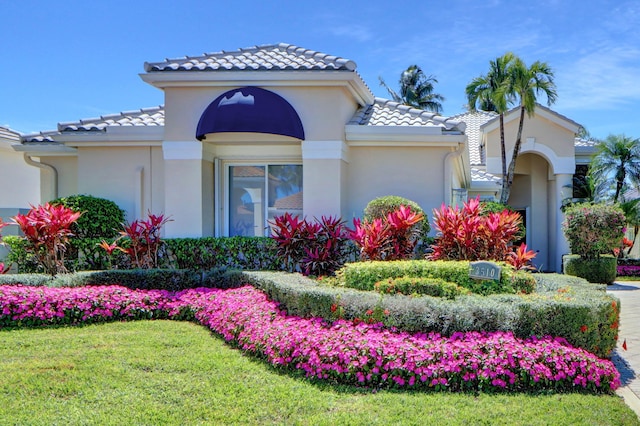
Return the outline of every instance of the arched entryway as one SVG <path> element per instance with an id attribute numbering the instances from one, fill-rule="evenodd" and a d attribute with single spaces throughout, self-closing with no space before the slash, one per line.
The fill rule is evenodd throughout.
<path id="1" fill-rule="evenodd" d="M 555 208 L 554 193 L 555 189 L 553 172 L 548 161 L 540 155 L 533 153 L 520 154 L 517 160 L 516 170 L 508 204 L 517 210 L 524 210 L 526 214 L 526 239 L 528 247 L 538 253 L 533 262 L 537 268 L 547 271 L 555 270 L 555 251 L 554 246 L 557 242 L 555 235 Z"/>

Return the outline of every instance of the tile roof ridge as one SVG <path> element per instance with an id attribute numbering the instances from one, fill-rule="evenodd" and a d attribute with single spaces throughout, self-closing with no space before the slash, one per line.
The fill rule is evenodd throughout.
<path id="1" fill-rule="evenodd" d="M 115 113 L 107 114 L 96 117 L 86 118 L 73 121 L 69 121 L 59 122 L 57 125 L 58 133 L 67 130 L 76 130 L 71 128 L 74 126 L 83 126 L 89 124 L 99 123 L 111 119 L 115 121 L 115 119 L 125 117 L 164 111 L 164 105 L 157 105 L 157 106 L 141 108 L 135 110 L 123 111 Z"/>
<path id="2" fill-rule="evenodd" d="M 355 62 L 349 59 L 301 47 L 296 45 L 285 43 L 267 44 L 257 45 L 231 50 L 223 50 L 212 52 L 206 52 L 200 55 L 186 55 L 181 57 L 171 58 L 166 58 L 162 61 L 144 62 L 144 68 L 146 72 L 157 71 L 162 71 L 164 67 L 173 70 L 178 70 L 184 66 L 170 63 L 192 62 L 191 66 L 186 69 L 193 69 L 204 70 L 208 66 L 201 64 L 196 63 L 201 62 L 217 57 L 222 58 L 226 56 L 240 55 L 246 53 L 250 54 L 262 51 L 267 52 L 277 49 L 281 49 L 290 54 L 296 55 L 300 55 L 320 61 L 325 61 L 333 63 L 339 68 L 343 68 L 349 71 L 355 71 L 357 66 Z M 297 69 L 292 66 L 283 66 L 282 69 Z M 269 69 L 266 67 L 258 67 L 257 69 Z M 312 69 L 324 69 L 320 67 L 312 67 Z"/>

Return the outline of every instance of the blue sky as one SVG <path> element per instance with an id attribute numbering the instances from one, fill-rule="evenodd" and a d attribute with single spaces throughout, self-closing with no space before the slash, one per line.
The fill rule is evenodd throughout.
<path id="1" fill-rule="evenodd" d="M 394 88 L 401 72 L 413 63 L 437 78 L 436 91 L 445 97 L 444 116 L 464 112 L 464 88 L 473 78 L 487 71 L 489 61 L 511 50 L 527 62 L 546 61 L 555 71 L 558 99 L 552 109 L 585 126 L 595 138 L 614 133 L 640 138 L 640 1 L 583 0 L 579 1 L 539 0 L 534 2 L 498 0 L 466 0 L 401 2 L 332 0 L 316 1 L 121 0 L 101 1 L 0 0 L 2 20 L 0 27 L 0 125 L 25 133 L 55 129 L 57 123 L 163 104 L 162 92 L 139 79 L 145 61 L 283 42 L 354 60 L 359 72 L 376 96 L 389 97 L 377 80 L 380 75 Z"/>

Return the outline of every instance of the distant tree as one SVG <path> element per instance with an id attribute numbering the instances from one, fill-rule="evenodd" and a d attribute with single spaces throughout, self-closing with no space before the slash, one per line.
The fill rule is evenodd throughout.
<path id="1" fill-rule="evenodd" d="M 401 74 L 399 82 L 400 90 L 399 94 L 389 87 L 381 77 L 379 77 L 380 85 L 386 88 L 388 92 L 392 97 L 394 101 L 416 108 L 433 112 L 439 114 L 443 110 L 441 102 L 445 100 L 443 96 L 434 92 L 434 83 L 438 82 L 436 78 L 432 75 L 427 76 L 419 66 L 415 65 L 411 65 Z"/>
<path id="2" fill-rule="evenodd" d="M 503 55 L 489 62 L 490 66 L 488 73 L 475 78 L 467 85 L 465 90 L 468 102 L 469 110 L 474 111 L 479 110 L 495 112 L 499 114 L 502 172 L 503 180 L 507 173 L 506 154 L 504 128 L 504 114 L 508 109 L 509 100 L 507 91 L 505 90 L 508 83 L 509 76 L 508 71 L 511 64 L 515 59 L 515 54 L 508 52 Z"/>
<path id="3" fill-rule="evenodd" d="M 613 202 L 617 203 L 627 187 L 632 184 L 637 188 L 640 183 L 640 138 L 633 139 L 622 134 L 623 135 L 609 135 L 605 140 L 601 141 L 596 144 L 596 152 L 592 160 L 590 168 L 592 174 L 597 182 L 607 182 L 613 178 L 615 186 L 613 198 Z"/>

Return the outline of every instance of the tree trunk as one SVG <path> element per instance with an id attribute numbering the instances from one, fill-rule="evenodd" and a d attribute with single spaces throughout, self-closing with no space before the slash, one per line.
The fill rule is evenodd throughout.
<path id="1" fill-rule="evenodd" d="M 514 146 L 511 162 L 510 162 L 506 179 L 503 182 L 503 188 L 501 196 L 501 203 L 507 204 L 509 198 L 512 185 L 514 177 L 516 162 L 520 150 L 524 119 L 525 111 L 525 106 L 521 104 L 520 111 L 520 117 L 518 130 L 516 142 Z"/>
<path id="2" fill-rule="evenodd" d="M 502 192 L 504 192 L 507 175 L 506 150 L 504 130 L 504 113 L 500 113 L 499 119 L 500 125 L 500 131 L 501 153 L 502 177 Z M 502 204 L 506 204 L 506 202 L 502 202 L 502 195 L 501 200 Z"/>

